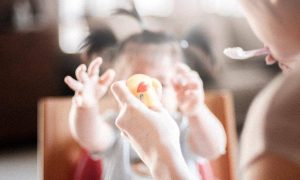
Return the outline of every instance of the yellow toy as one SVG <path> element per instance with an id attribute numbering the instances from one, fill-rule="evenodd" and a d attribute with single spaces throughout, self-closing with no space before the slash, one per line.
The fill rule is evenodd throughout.
<path id="1" fill-rule="evenodd" d="M 142 101 L 145 105 L 149 107 L 153 107 L 157 106 L 157 102 L 158 104 L 162 93 L 162 86 L 160 82 L 156 79 L 143 74 L 134 74 L 136 75 L 132 75 L 126 82 L 126 84 L 129 89 L 132 93 L 132 94 Z"/>

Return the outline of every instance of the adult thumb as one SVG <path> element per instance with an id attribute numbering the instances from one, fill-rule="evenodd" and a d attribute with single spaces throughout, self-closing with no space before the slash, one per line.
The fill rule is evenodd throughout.
<path id="1" fill-rule="evenodd" d="M 116 81 L 118 82 L 114 82 L 111 86 L 111 90 L 115 98 L 120 106 L 121 107 L 125 105 L 125 104 L 129 104 L 138 103 L 138 101 L 129 90 L 126 85 L 125 81 Z"/>

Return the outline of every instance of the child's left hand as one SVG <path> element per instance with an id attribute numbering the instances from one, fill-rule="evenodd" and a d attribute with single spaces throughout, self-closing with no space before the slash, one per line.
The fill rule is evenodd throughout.
<path id="1" fill-rule="evenodd" d="M 205 96 L 204 94 L 203 83 L 197 72 L 192 70 L 186 65 L 182 63 L 176 65 L 176 75 L 173 79 L 172 82 L 175 90 L 177 94 L 177 98 L 179 103 L 179 108 L 182 113 L 186 116 L 189 117 L 193 116 L 204 103 Z"/>

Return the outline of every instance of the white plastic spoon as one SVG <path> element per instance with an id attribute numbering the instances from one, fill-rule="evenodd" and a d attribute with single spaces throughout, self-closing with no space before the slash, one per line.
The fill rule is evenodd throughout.
<path id="1" fill-rule="evenodd" d="M 223 53 L 227 56 L 232 59 L 239 60 L 244 60 L 253 57 L 257 56 L 266 55 L 270 54 L 270 52 L 268 48 L 255 49 L 255 50 L 244 51 L 241 47 L 236 47 L 232 48 L 228 48 L 224 49 Z"/>

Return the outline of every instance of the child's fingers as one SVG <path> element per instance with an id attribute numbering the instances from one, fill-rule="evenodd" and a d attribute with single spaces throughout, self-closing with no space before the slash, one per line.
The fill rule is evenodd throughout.
<path id="1" fill-rule="evenodd" d="M 203 82 L 201 78 L 197 72 L 195 71 L 191 71 L 190 76 L 191 74 L 191 79 L 196 82 L 199 83 L 200 86 L 203 86 Z"/>
<path id="2" fill-rule="evenodd" d="M 191 101 L 186 101 L 189 103 L 184 103 L 186 104 L 182 105 L 181 110 L 185 111 L 186 116 L 187 115 L 191 115 L 195 113 L 196 112 L 195 109 L 197 109 L 197 106 L 200 106 L 198 102 L 197 101 L 192 99 Z"/>
<path id="3" fill-rule="evenodd" d="M 181 90 L 180 90 L 178 91 L 177 92 L 177 98 L 179 101 L 180 102 L 184 101 L 185 99 L 184 100 L 185 95 L 185 91 Z"/>
<path id="4" fill-rule="evenodd" d="M 192 90 L 203 88 L 203 83 L 201 79 L 198 74 L 199 73 L 194 72 L 196 71 L 191 71 L 187 76 L 188 80 L 186 84 L 186 85 L 183 86 L 184 91 L 185 90 L 189 89 Z"/>
<path id="5" fill-rule="evenodd" d="M 88 68 L 88 73 L 89 77 L 93 76 L 97 76 L 99 75 L 100 67 L 101 63 L 102 65 L 102 58 L 99 57 L 97 58 L 91 62 Z"/>
<path id="6" fill-rule="evenodd" d="M 191 89 L 189 90 L 194 90 L 199 88 L 203 88 L 203 83 L 197 72 L 190 70 L 189 72 L 185 72 L 185 74 L 181 76 L 178 76 L 172 79 L 172 83 L 175 90 L 178 91 L 185 91 Z"/>
<path id="7" fill-rule="evenodd" d="M 64 80 L 67 85 L 73 90 L 76 92 L 82 91 L 83 87 L 82 83 L 81 83 L 77 81 L 71 77 L 70 76 L 66 76 Z"/>
<path id="8" fill-rule="evenodd" d="M 198 91 L 188 91 L 184 93 L 184 97 L 187 98 L 185 99 L 191 101 L 196 100 L 199 95 L 200 95 Z"/>
<path id="9" fill-rule="evenodd" d="M 177 63 L 175 69 L 176 67 L 176 72 L 180 74 L 186 74 L 191 70 L 186 64 L 182 63 Z"/>
<path id="10" fill-rule="evenodd" d="M 195 90 L 201 87 L 201 83 L 199 83 L 199 82 L 195 80 L 191 80 L 183 85 L 181 82 L 177 82 L 179 81 L 175 79 L 171 81 L 173 82 L 172 83 L 174 88 L 177 93 L 183 92 L 189 90 Z"/>
<path id="11" fill-rule="evenodd" d="M 175 69 L 176 67 L 176 76 L 177 82 L 179 86 L 185 86 L 188 82 L 190 77 L 189 76 L 191 72 L 191 69 L 186 65 L 182 63 L 177 63 Z"/>
<path id="12" fill-rule="evenodd" d="M 200 103 L 199 99 L 200 101 L 199 96 L 200 98 L 200 92 L 196 91 L 188 91 L 186 92 L 181 95 L 181 99 L 182 99 L 181 101 L 183 106 L 185 107 L 192 108 L 192 105 L 198 104 L 199 101 Z"/>
<path id="13" fill-rule="evenodd" d="M 171 80 L 171 83 L 175 91 L 179 91 L 181 87 L 181 86 L 177 78 L 175 77 L 174 76 Z"/>
<path id="14" fill-rule="evenodd" d="M 106 71 L 100 78 L 98 82 L 100 85 L 98 89 L 98 93 L 102 96 L 103 95 L 107 92 L 107 90 L 112 82 L 113 82 L 115 75 L 115 71 L 111 69 L 110 69 Z"/>
<path id="15" fill-rule="evenodd" d="M 76 78 L 80 81 L 81 81 L 79 75 L 79 74 L 81 71 L 86 69 L 86 66 L 83 64 L 82 64 L 78 66 L 75 71 Z"/>
<path id="16" fill-rule="evenodd" d="M 180 102 L 184 102 L 189 101 L 192 99 L 196 100 L 200 98 L 199 97 L 201 98 L 203 95 L 202 96 L 203 92 L 201 90 L 197 89 L 194 90 L 188 89 L 189 90 L 185 90 L 177 92 L 177 97 Z"/>
<path id="17" fill-rule="evenodd" d="M 86 69 L 86 65 L 82 64 L 79 66 L 78 66 L 75 72 L 76 78 L 81 82 L 85 82 L 89 79 L 88 78 L 86 71 L 87 67 Z"/>
<path id="18" fill-rule="evenodd" d="M 115 77 L 115 73 L 116 74 L 114 70 L 110 69 L 109 69 L 107 70 L 106 70 L 104 74 L 100 77 L 99 82 L 101 85 L 108 87 L 113 81 Z"/>
<path id="19" fill-rule="evenodd" d="M 200 78 L 198 73 L 195 71 L 190 69 L 189 66 L 183 63 L 177 63 L 176 66 L 176 71 L 178 75 L 182 78 L 186 78 L 184 79 L 189 80 L 190 78 L 194 78 L 192 79 L 196 78 L 200 80 L 202 79 Z"/>
<path id="20" fill-rule="evenodd" d="M 83 83 L 88 81 L 89 79 L 88 75 L 86 71 L 81 71 L 79 74 L 79 76 L 81 80 L 82 83 L 83 81 Z"/>
<path id="21" fill-rule="evenodd" d="M 190 90 L 197 90 L 200 86 L 198 82 L 190 82 L 183 87 L 182 88 L 183 91 Z"/>

